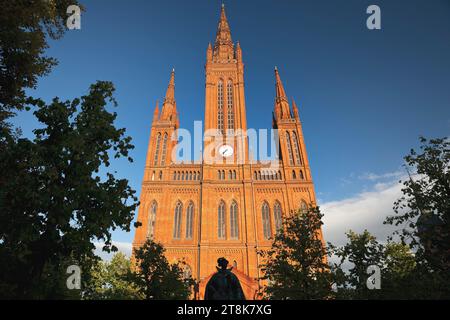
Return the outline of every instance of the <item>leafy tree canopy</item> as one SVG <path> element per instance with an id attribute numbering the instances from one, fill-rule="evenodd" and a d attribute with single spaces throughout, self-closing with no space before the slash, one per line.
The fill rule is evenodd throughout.
<path id="1" fill-rule="evenodd" d="M 71 101 L 61 101 L 56 97 L 49 105 L 38 99 L 33 99 L 34 115 L 42 124 L 42 128 L 34 130 L 35 140 L 9 137 L 0 155 L 0 228 L 0 245 L 1 283 L 11 285 L 8 295 L 24 297 L 44 297 L 49 293 L 37 291 L 41 288 L 45 270 L 59 269 L 68 258 L 87 266 L 84 262 L 94 258 L 92 240 L 105 242 L 104 250 L 108 251 L 117 249 L 111 243 L 111 231 L 118 228 L 129 231 L 138 202 L 134 190 L 129 187 L 127 179 L 118 179 L 108 169 L 111 157 L 118 158 L 124 157 L 131 161 L 128 153 L 133 147 L 130 137 L 125 136 L 125 129 L 118 129 L 113 125 L 117 115 L 108 111 L 106 107 L 116 105 L 113 95 L 114 89 L 112 83 L 100 81 L 91 86 L 88 94 Z"/>
<path id="2" fill-rule="evenodd" d="M 66 30 L 67 9 L 69 5 L 79 5 L 77 0 L 2 0 L 0 14 L 0 124 L 17 109 L 22 109 L 26 101 L 25 89 L 36 88 L 38 78 L 48 74 L 57 63 L 56 59 L 45 55 L 45 51 L 48 47 L 47 39 L 60 39 Z"/>
<path id="3" fill-rule="evenodd" d="M 134 251 L 134 257 L 136 261 L 136 267 L 132 278 L 133 283 L 138 289 L 139 293 L 143 295 L 146 300 L 180 300 L 188 299 L 191 295 L 194 282 L 190 274 L 185 272 L 186 266 L 184 262 L 176 263 L 169 263 L 164 254 L 165 248 L 160 244 L 148 239 L 142 246 Z"/>
<path id="4" fill-rule="evenodd" d="M 96 300 L 119 300 L 140 299 L 142 298 L 137 289 L 130 280 L 131 270 L 130 265 L 130 261 L 122 252 L 117 252 L 110 261 L 98 261 L 91 270 L 91 273 L 89 281 L 83 291 L 83 299 Z"/>
<path id="5" fill-rule="evenodd" d="M 264 291 L 265 297 L 271 299 L 325 299 L 331 296 L 331 286 L 332 280 L 326 260 L 327 251 L 321 238 L 322 215 L 319 208 L 312 208 L 307 212 L 299 211 L 285 218 L 283 222 L 283 228 L 277 231 L 270 251 L 262 251 L 258 253 L 263 257 L 262 270 L 265 275 L 261 278 L 267 281 L 267 285 Z"/>

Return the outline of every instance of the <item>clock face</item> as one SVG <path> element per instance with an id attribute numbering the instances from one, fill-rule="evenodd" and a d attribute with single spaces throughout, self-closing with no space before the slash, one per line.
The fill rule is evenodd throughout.
<path id="1" fill-rule="evenodd" d="M 228 145 L 221 145 L 218 150 L 220 155 L 224 157 L 228 157 L 232 156 L 234 152 L 232 147 Z"/>

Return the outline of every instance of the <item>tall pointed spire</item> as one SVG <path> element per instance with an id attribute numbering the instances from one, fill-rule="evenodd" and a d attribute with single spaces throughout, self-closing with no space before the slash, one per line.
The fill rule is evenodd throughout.
<path id="1" fill-rule="evenodd" d="M 287 99 L 283 84 L 280 77 L 277 67 L 275 67 L 276 86 L 276 96 L 277 100 L 280 99 L 286 100 L 287 102 Z"/>
<path id="2" fill-rule="evenodd" d="M 299 120 L 299 111 L 296 103 L 294 98 L 292 96 L 292 98 L 293 114 L 295 119 Z"/>
<path id="3" fill-rule="evenodd" d="M 214 52 L 213 54 L 217 61 L 218 60 L 224 61 L 234 59 L 234 47 L 228 22 L 225 11 L 225 7 L 222 3 L 221 13 L 216 35 L 216 38 L 214 46 Z"/>
<path id="4" fill-rule="evenodd" d="M 286 95 L 285 90 L 278 71 L 277 67 L 275 67 L 276 89 L 275 110 L 276 115 L 278 115 L 278 117 L 282 119 L 286 119 L 291 118 L 291 115 L 289 103 Z"/>
<path id="5" fill-rule="evenodd" d="M 168 86 L 162 108 L 161 115 L 161 120 L 170 120 L 172 117 L 175 108 L 176 111 L 175 90 L 175 71 L 173 68 L 172 70 Z"/>
<path id="6" fill-rule="evenodd" d="M 172 70 L 168 87 L 167 89 L 165 98 L 164 103 L 168 102 L 173 104 L 175 101 L 175 78 L 174 80 L 175 74 L 175 69 L 172 69 Z"/>
<path id="7" fill-rule="evenodd" d="M 221 44 L 232 44 L 232 41 L 230 28 L 228 22 L 225 11 L 225 6 L 226 5 L 222 4 L 220 20 L 218 26 L 216 37 L 216 45 Z"/>
<path id="8" fill-rule="evenodd" d="M 157 100 L 156 103 L 156 105 L 153 116 L 153 121 L 157 121 L 158 120 L 159 112 L 159 100 Z"/>

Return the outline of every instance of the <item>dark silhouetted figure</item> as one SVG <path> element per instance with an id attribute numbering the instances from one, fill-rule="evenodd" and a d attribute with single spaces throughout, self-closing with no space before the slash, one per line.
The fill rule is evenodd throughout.
<path id="1" fill-rule="evenodd" d="M 217 268 L 218 272 L 214 274 L 208 282 L 206 286 L 205 293 L 205 300 L 245 300 L 244 294 L 238 278 L 231 272 L 232 268 L 227 269 L 228 261 L 223 257 L 218 259 L 218 266 Z"/>

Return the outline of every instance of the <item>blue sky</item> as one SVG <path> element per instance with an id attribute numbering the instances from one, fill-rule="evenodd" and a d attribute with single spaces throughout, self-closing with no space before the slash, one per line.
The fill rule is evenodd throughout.
<path id="1" fill-rule="evenodd" d="M 318 1 L 230 0 L 225 2 L 233 39 L 240 42 L 246 67 L 245 82 L 248 128 L 270 128 L 274 97 L 274 65 L 278 67 L 288 95 L 295 98 L 298 105 L 317 194 L 321 204 L 339 203 L 388 188 L 401 176 L 402 157 L 413 147 L 417 146 L 418 136 L 441 137 L 450 135 L 450 2 L 446 0 L 421 1 L 341 0 Z M 155 100 L 163 99 L 172 67 L 176 69 L 176 98 L 182 127 L 192 131 L 194 121 L 204 119 L 204 67 L 207 44 L 214 41 L 221 1 L 207 0 L 184 1 L 104 0 L 82 1 L 87 9 L 81 20 L 81 30 L 68 31 L 63 39 L 50 42 L 49 55 L 59 59 L 59 64 L 50 75 L 40 80 L 38 88 L 33 94 L 48 100 L 55 96 L 70 99 L 86 93 L 88 86 L 97 80 L 111 80 L 116 86 L 116 97 L 119 103 L 117 126 L 126 128 L 136 147 L 132 154 L 135 161 L 131 164 L 120 161 L 114 164 L 119 176 L 126 177 L 139 194 Z M 370 31 L 366 27 L 366 8 L 373 3 L 381 7 L 382 29 Z M 15 120 L 28 137 L 37 125 L 30 113 L 22 113 Z M 114 232 L 114 240 L 121 242 L 132 242 L 132 234 Z"/>

